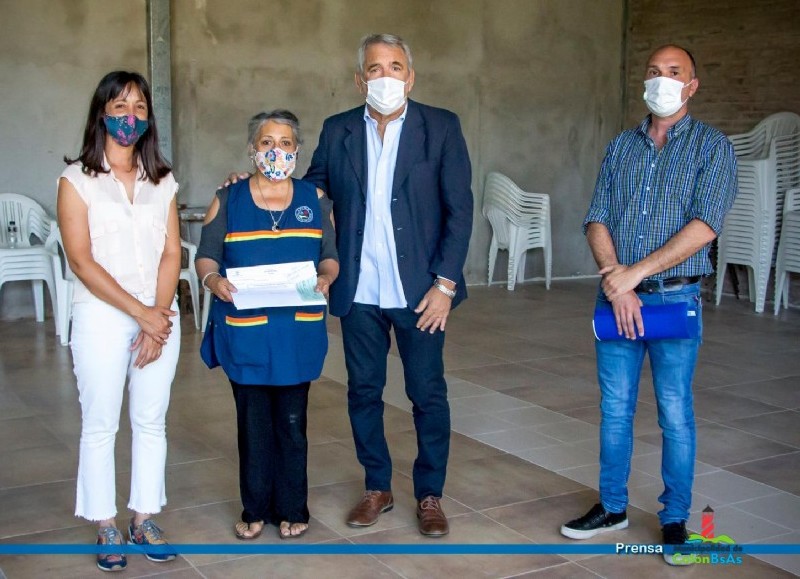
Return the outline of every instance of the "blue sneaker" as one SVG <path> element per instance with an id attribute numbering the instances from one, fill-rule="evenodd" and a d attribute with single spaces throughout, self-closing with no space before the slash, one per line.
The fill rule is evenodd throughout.
<path id="1" fill-rule="evenodd" d="M 104 553 L 98 553 L 97 558 L 97 566 L 100 570 L 108 572 L 120 571 L 126 568 L 127 564 L 126 556 L 124 554 Z M 123 545 L 122 533 L 116 527 L 103 527 L 98 530 L 97 545 Z"/>
<path id="2" fill-rule="evenodd" d="M 147 559 L 154 562 L 166 562 L 176 559 L 177 553 L 169 548 L 167 541 L 163 537 L 163 532 L 151 519 L 147 519 L 138 526 L 134 527 L 132 521 L 128 528 L 129 538 L 128 544 L 146 547 L 149 546 L 162 546 L 155 552 L 144 552 Z"/>

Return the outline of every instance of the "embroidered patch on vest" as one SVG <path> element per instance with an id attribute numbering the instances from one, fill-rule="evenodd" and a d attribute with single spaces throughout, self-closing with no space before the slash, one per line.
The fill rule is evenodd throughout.
<path id="1" fill-rule="evenodd" d="M 295 217 L 299 223 L 308 223 L 312 221 L 313 217 L 313 212 L 310 207 L 304 205 L 299 207 L 295 211 Z"/>

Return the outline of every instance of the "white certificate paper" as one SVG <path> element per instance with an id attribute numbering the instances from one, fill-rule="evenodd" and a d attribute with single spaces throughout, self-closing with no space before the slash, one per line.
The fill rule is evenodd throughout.
<path id="1" fill-rule="evenodd" d="M 235 307 L 239 310 L 267 307 L 325 305 L 326 301 L 323 294 L 315 291 L 317 280 L 317 272 L 312 261 L 234 268 L 227 269 L 227 278 L 238 290 L 232 294 Z"/>

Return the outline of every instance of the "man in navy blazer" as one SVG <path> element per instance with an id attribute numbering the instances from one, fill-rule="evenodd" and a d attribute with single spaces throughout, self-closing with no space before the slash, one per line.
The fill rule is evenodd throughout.
<path id="1" fill-rule="evenodd" d="M 413 475 L 420 533 L 429 536 L 443 536 L 450 530 L 441 505 L 449 449 L 450 417 L 443 363 L 444 330 L 449 311 L 466 297 L 463 271 L 471 233 L 473 210 L 470 160 L 457 115 L 407 99 L 415 78 L 409 46 L 395 35 L 382 34 L 365 37 L 359 49 L 355 83 L 367 104 L 326 119 L 306 179 L 325 191 L 333 202 L 341 274 L 330 290 L 330 312 L 341 320 L 348 379 L 348 407 L 358 458 L 365 470 L 365 494 L 348 515 L 347 524 L 356 527 L 370 526 L 394 506 L 391 490 L 392 463 L 384 434 L 382 395 L 393 328 L 404 369 L 406 392 L 412 403 L 418 446 Z"/>

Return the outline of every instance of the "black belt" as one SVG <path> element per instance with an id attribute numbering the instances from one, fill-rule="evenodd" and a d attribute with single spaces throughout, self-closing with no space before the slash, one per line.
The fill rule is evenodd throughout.
<path id="1" fill-rule="evenodd" d="M 637 286 L 633 289 L 637 293 L 656 293 L 662 291 L 675 291 L 681 289 L 686 285 L 697 284 L 700 280 L 702 276 L 691 276 L 687 277 L 674 277 L 661 280 L 650 279 L 644 280 Z"/>

